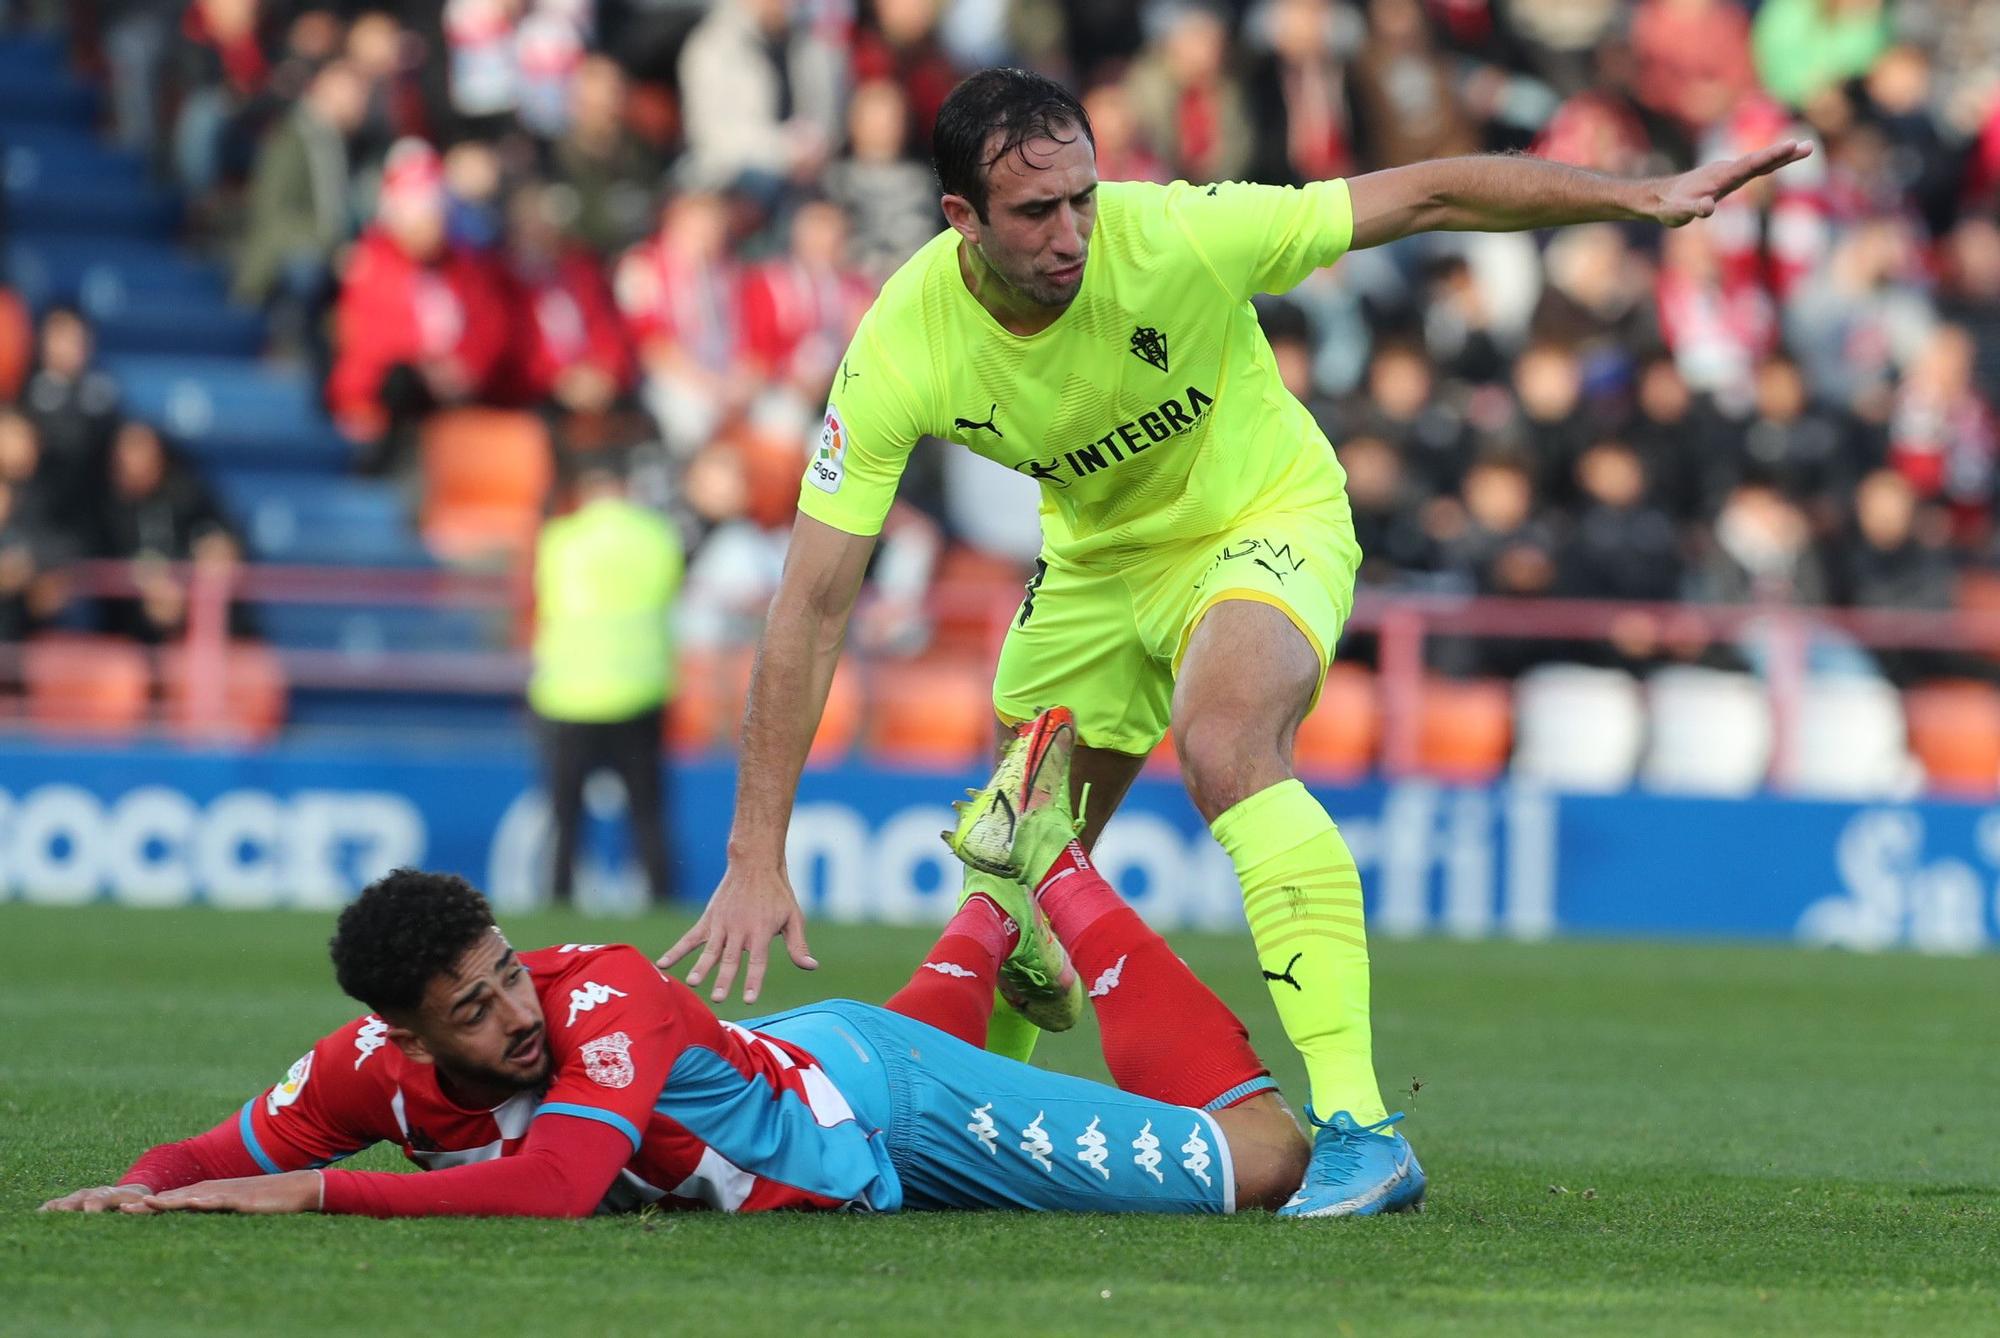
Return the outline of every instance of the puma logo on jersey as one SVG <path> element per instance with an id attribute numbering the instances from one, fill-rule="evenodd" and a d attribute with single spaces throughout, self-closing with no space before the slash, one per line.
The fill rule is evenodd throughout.
<path id="1" fill-rule="evenodd" d="M 574 1024 L 578 1015 L 589 1011 L 613 998 L 627 998 L 626 992 L 589 980 L 583 987 L 571 991 L 569 998 L 570 1008 L 566 1024 Z"/>
<path id="2" fill-rule="evenodd" d="M 996 438 L 1004 439 L 1004 433 L 996 427 L 997 411 L 997 402 L 991 405 L 987 420 L 977 422 L 964 417 L 954 418 L 954 429 L 972 431 L 982 430 L 991 432 Z"/>

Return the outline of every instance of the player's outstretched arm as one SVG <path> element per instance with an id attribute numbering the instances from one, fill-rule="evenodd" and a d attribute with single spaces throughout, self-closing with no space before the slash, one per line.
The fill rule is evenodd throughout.
<path id="1" fill-rule="evenodd" d="M 122 1184 L 84 1188 L 49 1200 L 40 1205 L 39 1212 L 75 1212 L 94 1213 L 118 1210 L 126 1204 L 140 1201 L 153 1191 L 145 1184 Z"/>
<path id="2" fill-rule="evenodd" d="M 754 1003 L 762 986 L 772 937 L 782 934 L 792 961 L 803 969 L 817 968 L 806 941 L 803 916 L 785 870 L 785 840 L 797 784 L 824 706 L 845 633 L 876 539 L 849 534 L 803 514 L 796 521 L 782 574 L 758 648 L 743 728 L 736 799 L 725 875 L 697 923 L 657 961 L 662 970 L 673 967 L 698 945 L 703 949 L 686 979 L 696 986 L 714 969 L 713 1001 L 727 998 L 733 986 L 742 956 L 748 955 L 743 998 Z"/>
<path id="3" fill-rule="evenodd" d="M 196 1137 L 153 1147 L 139 1157 L 117 1184 L 81 1189 L 41 1204 L 41 1211 L 103 1212 L 108 1211 L 144 1211 L 144 1201 L 154 1194 L 203 1183 L 243 1177 L 269 1179 L 244 1143 L 240 1130 L 241 1114 L 224 1119 L 210 1130 Z"/>
<path id="4" fill-rule="evenodd" d="M 1434 231 L 1517 231 L 1588 222 L 1649 220 L 1672 228 L 1713 213 L 1718 201 L 1751 181 L 1810 155 L 1811 144 L 1787 139 L 1745 156 L 1666 177 L 1622 178 L 1517 155 L 1465 157 L 1435 160 L 1362 175 L 1348 181 L 1354 219 L 1352 249 L 1385 244 L 1416 233 Z"/>
<path id="5" fill-rule="evenodd" d="M 596 1209 L 632 1149 L 623 1132 L 592 1121 L 557 1115 L 537 1120 L 519 1154 L 421 1174 L 315 1170 L 206 1181 L 150 1195 L 120 1207 L 125 1213 L 202 1212 L 263 1215 L 321 1212 L 379 1217 L 450 1216 L 520 1216 L 567 1218 L 587 1216 Z"/>

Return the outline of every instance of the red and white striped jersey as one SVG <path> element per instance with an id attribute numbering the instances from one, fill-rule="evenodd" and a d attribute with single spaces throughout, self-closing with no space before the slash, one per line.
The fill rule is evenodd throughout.
<path id="1" fill-rule="evenodd" d="M 813 1056 L 797 1046 L 718 1020 L 686 984 L 661 975 L 641 953 L 625 945 L 568 945 L 520 953 L 541 999 L 553 1069 L 546 1089 L 521 1093 L 488 1110 L 459 1107 L 441 1090 L 433 1066 L 410 1059 L 388 1040 L 388 1024 L 372 1015 L 356 1019 L 324 1038 L 273 1088 L 244 1105 L 237 1126 L 247 1151 L 267 1173 L 326 1165 L 382 1140 L 395 1141 L 419 1168 L 438 1169 L 501 1158 L 519 1151 L 536 1117 L 558 1113 L 607 1125 L 629 1138 L 633 1152 L 600 1207 L 613 1209 L 646 1203 L 736 1211 L 854 1207 L 884 1210 L 900 1207 L 901 1191 L 880 1130 L 864 1126 Z"/>

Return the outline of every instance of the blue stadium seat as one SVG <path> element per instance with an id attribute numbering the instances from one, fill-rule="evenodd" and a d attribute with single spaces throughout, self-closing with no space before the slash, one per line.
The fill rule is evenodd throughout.
<path id="1" fill-rule="evenodd" d="M 506 619 L 501 614 L 465 609 L 438 609 L 402 604 L 313 605 L 292 603 L 252 603 L 257 629 L 270 644 L 286 648 L 342 651 L 362 661 L 387 651 L 424 652 L 485 650 L 496 647 L 504 636 Z"/>
<path id="2" fill-rule="evenodd" d="M 67 63 L 66 39 L 58 32 L 17 32 L 0 36 L 0 76 L 62 69 Z"/>
<path id="3" fill-rule="evenodd" d="M 159 242 L 121 237 L 71 237 L 13 236 L 4 249 L 7 280 L 31 305 L 40 308 L 52 302 L 79 302 L 97 312 L 112 310 L 141 297 L 170 299 L 190 304 L 225 302 L 225 278 L 219 266 L 196 259 Z"/>
<path id="4" fill-rule="evenodd" d="M 71 79 L 67 74 L 55 69 L 26 67 L 6 69 L 0 76 L 0 125 L 71 125 L 84 129 L 96 121 L 100 99 L 96 89 Z"/>
<path id="5" fill-rule="evenodd" d="M 235 358 L 120 353 L 101 358 L 103 369 L 118 381 L 128 410 L 178 441 L 190 455 L 208 462 L 338 472 L 351 464 L 352 448 L 334 429 L 322 410 L 319 389 L 302 372 L 265 366 Z"/>
<path id="6" fill-rule="evenodd" d="M 85 184 L 122 184 L 136 189 L 150 181 L 146 162 L 139 153 L 109 145 L 88 130 L 64 126 L 24 125 L 0 125 L 0 178 L 9 192 Z"/>
<path id="7" fill-rule="evenodd" d="M 388 481 L 357 478 L 329 478 L 293 473 L 236 470 L 217 472 L 211 481 L 255 559 L 269 562 L 385 566 L 435 566 L 418 537 L 410 507 L 401 489 Z"/>
<path id="8" fill-rule="evenodd" d="M 409 746 L 411 731 L 452 731 L 454 746 L 463 746 L 465 731 L 488 731 L 498 740 L 516 744 L 524 737 L 530 723 L 519 695 L 402 692 L 350 692 L 293 686 L 286 724 L 292 738 L 319 729 L 346 735 L 356 730 L 395 730 L 400 746 Z"/>
<path id="9" fill-rule="evenodd" d="M 94 180 L 86 182 L 17 187 L 9 185 L 6 194 L 6 212 L 10 227 L 24 233 L 59 234 L 65 236 L 120 236 L 169 239 L 179 227 L 181 212 L 178 197 L 156 187 L 114 180 Z"/>
<path id="10" fill-rule="evenodd" d="M 225 356 L 248 359 L 259 356 L 266 344 L 266 322 L 260 313 L 229 305 L 191 303 L 141 294 L 125 300 L 102 312 L 87 304 L 83 308 L 94 324 L 97 346 L 103 353 L 147 353 L 170 352 Z"/>

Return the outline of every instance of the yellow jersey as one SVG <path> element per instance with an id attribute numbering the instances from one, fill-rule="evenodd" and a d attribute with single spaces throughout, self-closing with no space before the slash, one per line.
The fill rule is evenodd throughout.
<path id="1" fill-rule="evenodd" d="M 1028 337 L 1006 331 L 967 289 L 958 264 L 959 234 L 947 229 L 893 274 L 861 322 L 836 375 L 822 427 L 800 489 L 801 512 L 857 536 L 879 533 L 910 452 L 921 435 L 941 437 L 1039 480 L 1045 551 L 1087 567 L 1119 566 L 1157 548 L 1203 540 L 1258 512 L 1332 509 L 1345 525 L 1344 473 L 1316 421 L 1286 389 L 1249 299 L 1253 294 L 1283 292 L 1344 254 L 1352 238 L 1352 210 L 1344 180 L 1293 187 L 1103 182 L 1079 294 L 1050 326 Z"/>

